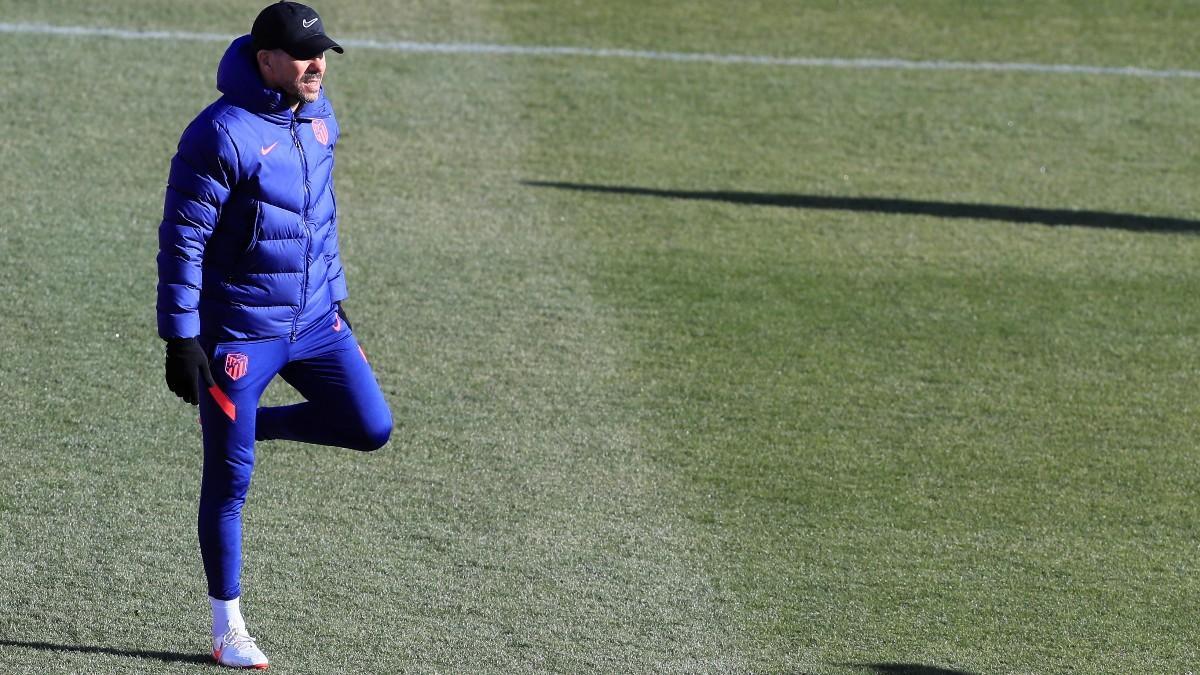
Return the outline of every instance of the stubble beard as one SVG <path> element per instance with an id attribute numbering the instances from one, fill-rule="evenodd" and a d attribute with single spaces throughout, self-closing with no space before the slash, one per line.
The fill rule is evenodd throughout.
<path id="1" fill-rule="evenodd" d="M 291 104 L 307 104 L 315 102 L 320 96 L 320 87 L 311 93 L 307 92 L 303 85 L 307 82 L 315 81 L 319 84 L 324 79 L 320 76 L 313 76 L 305 75 L 300 78 L 285 92 Z"/>

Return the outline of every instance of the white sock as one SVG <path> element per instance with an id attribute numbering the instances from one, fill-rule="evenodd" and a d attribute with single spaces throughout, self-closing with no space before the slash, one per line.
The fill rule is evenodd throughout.
<path id="1" fill-rule="evenodd" d="M 231 600 L 219 600 L 210 596 L 209 598 L 212 609 L 212 633 L 215 639 L 219 638 L 232 628 L 245 628 L 245 623 L 240 610 L 240 598 L 235 598 Z"/>

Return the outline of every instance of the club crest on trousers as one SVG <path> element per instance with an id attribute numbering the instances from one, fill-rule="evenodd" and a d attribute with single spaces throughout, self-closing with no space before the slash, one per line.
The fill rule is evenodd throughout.
<path id="1" fill-rule="evenodd" d="M 246 374 L 248 369 L 248 356 L 241 353 L 230 353 L 226 355 L 224 368 L 227 376 L 234 381 L 238 380 Z"/>

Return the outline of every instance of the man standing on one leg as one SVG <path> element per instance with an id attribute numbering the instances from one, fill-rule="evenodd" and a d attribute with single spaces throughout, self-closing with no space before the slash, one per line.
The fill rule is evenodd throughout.
<path id="1" fill-rule="evenodd" d="M 166 380 L 171 391 L 201 409 L 204 461 L 198 521 L 199 540 L 213 615 L 213 656 L 221 665 L 264 669 L 269 663 L 247 631 L 240 609 L 241 515 L 252 472 L 256 440 L 283 439 L 374 451 L 386 442 L 392 429 L 392 415 L 341 306 L 347 292 L 338 246 L 337 213 L 332 181 L 333 153 L 340 129 L 322 87 L 326 50 L 344 51 L 326 35 L 317 12 L 297 2 L 279 2 L 261 10 L 250 33 L 233 41 L 218 66 L 217 86 L 222 96 L 198 115 L 184 132 L 171 166 L 159 236 L 158 328 L 166 342 Z M 289 407 L 257 408 L 260 396 L 277 373 L 307 400 Z"/>

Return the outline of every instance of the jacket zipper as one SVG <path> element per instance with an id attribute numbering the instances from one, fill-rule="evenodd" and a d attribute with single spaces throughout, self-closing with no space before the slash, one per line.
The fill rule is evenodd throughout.
<path id="1" fill-rule="evenodd" d="M 296 341 L 299 319 L 305 309 L 311 261 L 311 252 L 312 234 L 309 226 L 310 206 L 310 180 L 306 156 L 300 139 L 297 132 L 297 123 L 293 112 L 293 117 L 290 129 L 293 141 L 300 155 L 305 195 L 302 216 L 302 222 L 305 234 L 305 251 L 304 268 L 299 305 L 293 320 L 290 338 L 292 342 Z"/>

